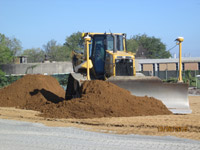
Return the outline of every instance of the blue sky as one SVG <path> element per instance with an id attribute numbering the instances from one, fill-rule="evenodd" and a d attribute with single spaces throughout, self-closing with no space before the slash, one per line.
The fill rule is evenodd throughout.
<path id="1" fill-rule="evenodd" d="M 120 32 L 127 33 L 128 38 L 133 35 L 146 33 L 149 36 L 154 36 L 161 39 L 162 41 L 167 47 L 169 49 L 175 45 L 174 40 L 179 36 L 184 36 L 183 49 L 183 56 L 191 55 L 193 57 L 200 57 L 200 0 L 0 0 L 0 33 L 2 33 L 9 37 L 15 37 L 22 42 L 23 49 L 32 48 L 42 48 L 42 46 L 52 39 L 56 40 L 58 43 L 63 44 L 67 36 L 69 36 L 73 33 L 78 31 L 85 32 L 109 32 L 110 30 L 113 32 Z M 178 57 L 178 46 L 171 51 L 172 54 L 176 53 Z"/>

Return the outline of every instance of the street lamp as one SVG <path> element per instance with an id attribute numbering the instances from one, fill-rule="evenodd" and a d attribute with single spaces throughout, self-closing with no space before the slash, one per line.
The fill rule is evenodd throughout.
<path id="1" fill-rule="evenodd" d="M 181 58 L 182 54 L 182 43 L 184 40 L 184 38 L 183 37 L 179 37 L 174 41 L 178 41 L 178 43 L 177 43 L 179 46 L 179 75 L 178 82 L 183 82 L 182 77 L 182 56 Z"/>

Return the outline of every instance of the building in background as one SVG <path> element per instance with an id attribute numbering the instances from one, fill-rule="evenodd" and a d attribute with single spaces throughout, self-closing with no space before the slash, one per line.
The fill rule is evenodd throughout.
<path id="1" fill-rule="evenodd" d="M 169 72 L 168 77 L 177 77 L 179 68 L 179 59 L 175 58 L 171 58 L 169 59 L 136 59 L 136 70 L 137 72 L 141 72 L 145 74 L 146 75 L 151 75 L 161 77 L 159 78 L 167 78 L 166 76 L 166 72 Z M 200 57 L 193 57 L 195 58 L 189 57 L 184 57 L 186 58 L 182 58 L 182 70 L 185 71 L 189 70 L 192 71 L 200 71 Z M 165 77 L 163 75 L 161 74 L 165 74 Z"/>
<path id="2" fill-rule="evenodd" d="M 22 64 L 27 63 L 27 57 L 25 56 L 17 56 L 17 58 L 15 60 L 15 64 Z"/>

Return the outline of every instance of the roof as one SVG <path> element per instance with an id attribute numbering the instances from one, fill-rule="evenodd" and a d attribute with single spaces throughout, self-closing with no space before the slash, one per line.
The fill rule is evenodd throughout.
<path id="1" fill-rule="evenodd" d="M 166 59 L 136 59 L 136 61 L 140 64 L 145 64 L 160 63 L 178 63 L 179 61 L 179 59 L 177 58 L 170 58 Z M 200 57 L 183 57 L 182 60 L 182 62 L 191 62 L 189 63 L 194 62 L 200 62 Z"/>
<path id="2" fill-rule="evenodd" d="M 94 36 L 92 35 L 106 35 L 104 34 L 108 35 L 112 34 L 119 35 L 125 35 L 125 33 L 105 33 L 107 32 L 103 33 L 96 33 L 90 32 L 84 33 L 83 31 L 82 36 L 90 35 Z"/>

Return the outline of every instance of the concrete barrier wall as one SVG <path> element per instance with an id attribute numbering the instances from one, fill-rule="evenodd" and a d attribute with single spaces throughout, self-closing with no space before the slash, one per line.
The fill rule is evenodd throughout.
<path id="1" fill-rule="evenodd" d="M 37 63 L 19 64 L 13 64 L 1 65 L 1 69 L 8 75 L 15 74 L 48 74 L 67 74 L 71 72 L 73 72 L 72 63 L 70 62 L 57 62 L 53 63 Z"/>
<path id="2" fill-rule="evenodd" d="M 72 63 L 70 62 L 57 62 L 53 63 L 33 63 L 21 64 L 17 64 L 1 65 L 2 70 L 8 75 L 13 74 L 25 74 L 26 72 L 30 74 L 46 74 L 44 73 L 51 74 L 64 74 L 68 73 L 73 72 L 72 65 Z M 166 67 L 163 69 L 163 64 L 167 65 L 168 70 L 176 70 L 176 63 L 178 63 L 178 59 L 136 59 L 135 62 L 136 71 L 142 71 L 141 68 L 141 64 L 143 64 L 143 71 L 153 71 L 153 63 L 155 66 L 155 71 L 159 71 L 157 69 L 157 64 L 160 64 L 160 71 L 164 71 L 164 70 Z M 183 63 L 185 63 L 185 70 L 198 70 L 200 59 L 200 58 L 183 58 Z M 192 67 L 195 69 L 190 69 Z"/>

